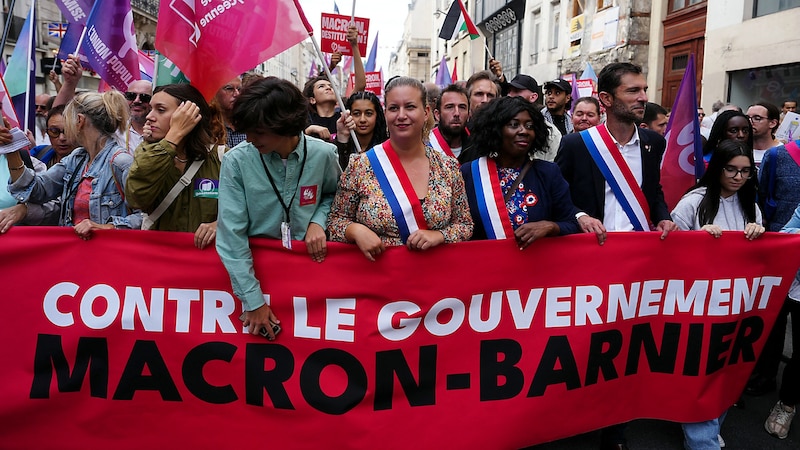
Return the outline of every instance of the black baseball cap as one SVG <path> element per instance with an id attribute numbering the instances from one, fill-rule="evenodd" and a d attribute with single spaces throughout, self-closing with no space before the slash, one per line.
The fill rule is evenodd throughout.
<path id="1" fill-rule="evenodd" d="M 572 87 L 571 89 L 571 84 L 567 81 L 563 79 L 554 79 L 556 80 L 549 81 L 544 84 L 544 89 L 546 90 L 550 87 L 555 87 L 555 88 L 567 93 L 571 93 Z"/>
<path id="2" fill-rule="evenodd" d="M 521 74 L 517 74 L 512 80 L 509 84 L 515 88 L 521 90 L 529 90 L 535 93 L 538 93 L 539 87 L 537 81 L 532 77 L 527 75 Z"/>

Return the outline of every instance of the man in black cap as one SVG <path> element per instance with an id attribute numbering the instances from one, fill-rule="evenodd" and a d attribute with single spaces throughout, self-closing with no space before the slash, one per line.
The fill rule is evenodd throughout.
<path id="1" fill-rule="evenodd" d="M 508 85 L 508 96 L 519 96 L 524 98 L 531 103 L 536 103 L 539 97 L 539 88 L 538 84 L 534 78 L 530 76 L 522 74 L 517 74 Z"/>
<path id="2" fill-rule="evenodd" d="M 555 125 L 563 135 L 565 135 L 572 132 L 574 127 L 569 112 L 572 103 L 571 92 L 572 91 L 570 83 L 563 79 L 558 79 L 549 81 L 544 84 L 544 93 L 545 106 L 541 111 L 545 118 L 547 120 Z"/>

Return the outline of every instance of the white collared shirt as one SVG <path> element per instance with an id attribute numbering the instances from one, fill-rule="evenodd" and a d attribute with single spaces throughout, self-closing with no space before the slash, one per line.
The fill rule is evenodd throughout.
<path id="1" fill-rule="evenodd" d="M 634 231 L 634 226 L 618 201 L 608 182 L 604 182 L 604 217 L 603 224 L 608 231 Z M 642 160 L 638 129 L 637 127 L 630 141 L 622 146 L 613 136 L 611 136 L 640 187 L 643 181 Z"/>

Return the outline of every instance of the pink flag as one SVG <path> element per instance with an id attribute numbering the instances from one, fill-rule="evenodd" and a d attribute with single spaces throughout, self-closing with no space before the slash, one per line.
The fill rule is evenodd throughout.
<path id="1" fill-rule="evenodd" d="M 11 127 L 20 127 L 19 122 L 11 98 L 8 94 L 5 82 L 1 75 L 0 78 L 0 101 L 1 107 L 0 112 L 3 118 L 7 119 Z"/>
<path id="2" fill-rule="evenodd" d="M 160 3 L 159 16 L 155 42 L 156 48 L 176 65 L 208 99 L 212 98 L 219 88 L 236 76 L 271 58 L 308 37 L 312 29 L 301 15 L 300 5 L 290 0 L 264 0 L 248 3 L 231 0 L 229 8 L 222 8 L 218 2 L 198 2 L 191 0 L 165 0 Z"/>
<path id="3" fill-rule="evenodd" d="M 694 61 L 694 55 L 691 54 L 670 115 L 666 136 L 667 144 L 661 167 L 661 181 L 667 205 L 670 210 L 674 208 L 684 193 L 693 186 L 702 174 L 704 169 L 702 154 L 702 142 L 697 113 L 696 76 Z"/>

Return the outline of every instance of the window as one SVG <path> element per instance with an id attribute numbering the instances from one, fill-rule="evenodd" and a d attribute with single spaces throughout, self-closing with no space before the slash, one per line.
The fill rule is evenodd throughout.
<path id="1" fill-rule="evenodd" d="M 552 4 L 553 10 L 553 21 L 551 25 L 550 45 L 550 49 L 554 49 L 558 48 L 559 44 L 560 22 L 560 4 Z"/>
<path id="2" fill-rule="evenodd" d="M 572 13 L 571 17 L 575 17 L 584 13 L 584 4 L 585 0 L 573 0 L 573 4 Z"/>
<path id="3" fill-rule="evenodd" d="M 670 0 L 670 4 L 669 11 L 673 12 L 702 2 L 706 0 Z"/>
<path id="4" fill-rule="evenodd" d="M 688 64 L 688 55 L 680 55 L 672 58 L 671 66 L 671 70 L 676 71 L 685 70 Z"/>
<path id="5" fill-rule="evenodd" d="M 510 80 L 517 74 L 519 61 L 518 55 L 519 47 L 519 25 L 515 24 L 500 31 L 495 34 L 495 51 L 494 55 L 497 60 L 503 62 L 503 71 L 506 78 Z"/>
<path id="6" fill-rule="evenodd" d="M 754 0 L 754 17 L 758 17 L 762 16 L 797 7 L 800 7 L 800 0 Z"/>
<path id="7" fill-rule="evenodd" d="M 541 44 L 541 15 L 540 11 L 533 12 L 533 28 L 532 45 L 529 64 L 534 64 L 534 65 L 539 63 L 539 53 Z"/>

